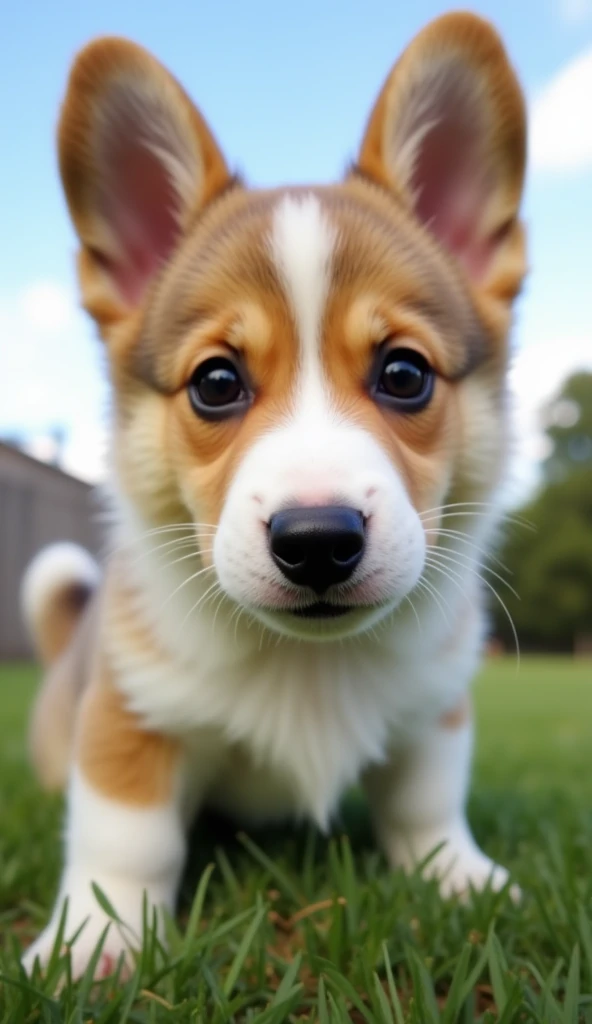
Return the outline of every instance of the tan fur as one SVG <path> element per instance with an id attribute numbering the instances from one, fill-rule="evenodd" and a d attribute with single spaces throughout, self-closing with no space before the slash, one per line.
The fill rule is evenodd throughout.
<path id="1" fill-rule="evenodd" d="M 418 34 L 394 66 L 386 81 L 369 121 L 359 160 L 359 166 L 369 177 L 397 191 L 411 207 L 415 198 L 409 191 L 409 180 L 413 157 L 396 168 L 390 165 L 387 154 L 388 137 L 400 130 L 412 97 L 423 77 L 442 62 L 455 61 L 464 74 L 463 93 L 473 98 L 481 113 L 479 124 L 483 131 L 482 158 L 498 184 L 483 215 L 482 236 L 497 241 L 497 255 L 482 286 L 485 295 L 506 304 L 518 293 L 524 274 L 525 267 L 523 231 L 516 218 L 523 186 L 526 152 L 525 104 L 519 85 L 509 66 L 501 41 L 484 20 L 469 13 L 451 13 L 434 21 Z"/>
<path id="2" fill-rule="evenodd" d="M 439 725 L 445 729 L 456 730 L 465 726 L 470 719 L 471 713 L 471 702 L 468 696 L 465 696 L 456 707 L 443 715 L 439 720 Z"/>
<path id="3" fill-rule="evenodd" d="M 90 677 L 94 650 L 97 641 L 99 601 L 96 595 L 90 602 L 80 620 L 69 645 L 47 672 L 34 704 L 29 731 L 29 746 L 33 762 L 42 785 L 49 790 L 60 790 L 65 786 L 72 755 L 73 738 L 80 697 Z"/>
<path id="4" fill-rule="evenodd" d="M 335 303 L 327 318 L 324 352 L 339 401 L 347 406 L 354 402 L 360 418 L 384 441 L 411 489 L 417 507 L 429 507 L 452 473 L 451 456 L 458 450 L 462 416 L 463 372 L 473 368 L 500 381 L 505 369 L 505 334 L 509 303 L 525 270 L 515 222 L 524 162 L 522 98 L 498 40 L 482 20 L 465 14 L 441 18 L 417 37 L 394 68 L 372 114 L 358 161 L 365 178 L 353 175 L 344 184 L 317 191 L 338 226 L 340 242 L 333 284 Z M 82 51 L 73 72 L 60 126 L 60 161 L 68 201 L 83 244 L 82 285 L 85 295 L 99 286 L 89 282 L 95 272 L 101 282 L 105 257 L 96 260 L 97 241 L 88 225 L 98 219 L 96 192 L 100 176 L 93 134 L 113 83 L 127 76 L 151 83 L 148 91 L 166 95 L 173 113 L 203 153 L 204 179 L 200 194 L 203 209 L 198 219 L 193 208 L 182 228 L 183 239 L 156 282 L 142 315 L 121 309 L 109 319 L 108 336 L 121 430 L 116 456 L 123 484 L 155 523 L 186 519 L 188 511 L 201 521 L 216 523 L 235 465 L 254 439 L 290 407 L 296 344 L 291 316 L 262 238 L 268 230 L 279 192 L 250 193 L 230 185 L 224 161 L 206 124 L 173 78 L 150 55 L 119 40 L 103 40 Z M 502 163 L 505 189 L 497 195 L 507 234 L 497 260 L 496 297 L 503 296 L 504 310 L 487 303 L 493 285 L 471 290 L 455 265 L 413 216 L 403 182 L 394 180 L 383 147 L 385 117 L 396 118 L 397 104 L 404 103 L 410 74 L 415 77 L 432 52 L 453 44 L 483 93 L 491 115 L 486 159 Z M 420 417 L 397 417 L 376 408 L 363 392 L 372 348 L 380 339 L 367 332 L 357 353 L 358 373 L 351 375 L 352 342 L 345 351 L 344 323 L 360 295 L 373 303 L 395 337 L 408 333 L 425 347 L 441 373 L 436 398 Z M 189 405 L 184 385 L 199 359 L 227 347 L 229 318 L 238 333 L 246 305 L 263 328 L 243 330 L 239 344 L 259 397 L 247 418 L 214 424 L 198 420 Z M 447 324 L 430 319 L 437 295 L 446 295 Z M 393 232 L 400 237 L 400 251 L 406 255 L 395 271 L 390 261 Z M 160 470 L 148 476 L 141 470 L 149 458 Z M 472 492 L 459 477 L 459 491 L 466 501 Z M 343 276 L 355 281 L 355 292 L 348 296 Z M 87 303 L 103 328 L 106 316 Z"/>
<path id="5" fill-rule="evenodd" d="M 254 440 L 289 411 L 294 395 L 298 350 L 295 324 L 266 243 L 280 192 L 251 193 L 232 183 L 226 164 L 204 119 L 175 80 L 150 55 L 123 40 L 102 40 L 83 51 L 74 66 L 59 126 L 60 167 L 71 214 L 81 242 L 79 273 L 85 306 L 95 318 L 107 344 L 115 402 L 115 459 L 119 485 L 150 526 L 193 520 L 216 526 L 235 468 Z M 321 356 L 334 400 L 377 438 L 402 474 L 417 510 L 431 508 L 446 495 L 448 501 L 478 500 L 500 471 L 498 436 L 504 430 L 503 387 L 510 306 L 525 271 L 523 235 L 517 217 L 524 165 L 524 107 L 520 92 L 497 37 L 479 18 L 452 14 L 423 31 L 391 72 L 371 117 L 356 171 L 343 184 L 314 190 L 338 231 Z M 415 217 L 406 179 L 387 159 L 384 133 L 393 131 L 414 80 L 435 55 L 448 46 L 458 52 L 474 89 L 475 103 L 486 105 L 484 157 L 499 183 L 481 228 L 495 255 L 485 279 L 470 283 L 458 264 Z M 139 96 L 156 97 L 187 145 L 196 170 L 194 194 L 179 185 L 179 243 L 134 309 L 117 294 L 112 277 L 120 255 L 100 212 L 104 183 L 102 131 L 120 88 L 131 81 Z M 86 777 L 102 792 L 139 805 L 166 800 L 172 788 L 179 751 L 175 742 L 147 732 L 125 706 L 104 657 L 81 703 L 76 735 L 77 758 Z M 403 343 L 407 339 L 437 367 L 435 398 L 424 411 L 408 418 L 380 407 L 368 395 L 367 382 L 375 348 L 384 342 Z M 191 409 L 186 387 L 193 370 L 205 356 L 227 351 L 230 346 L 242 354 L 257 396 L 248 414 L 218 424 L 200 420 Z M 81 666 L 74 654 L 56 667 L 39 701 L 34 728 L 35 758 L 45 779 L 62 781 L 72 733 L 76 695 L 80 690 Z M 99 628 L 124 664 L 126 650 L 144 651 L 147 660 L 159 657 L 150 624 L 142 619 L 120 576 L 108 594 L 109 610 Z M 476 446 L 470 428 L 477 420 L 492 449 Z M 445 728 L 459 727 L 462 708 L 441 719 Z M 43 736 L 42 720 L 48 722 L 56 741 Z M 393 247 L 401 257 L 393 267 Z"/>
<path id="6" fill-rule="evenodd" d="M 51 666 L 67 647 L 73 636 L 82 611 L 88 600 L 88 590 L 75 584 L 68 584 L 61 589 L 59 593 L 54 596 L 53 600 L 44 607 L 43 612 L 35 626 L 36 640 L 40 657 L 44 665 Z"/>
<path id="7" fill-rule="evenodd" d="M 102 795 L 112 797 L 132 806 L 143 806 L 167 802 L 172 793 L 179 750 L 179 743 L 173 738 L 145 730 L 137 718 L 126 709 L 121 693 L 114 687 L 110 674 L 104 664 L 100 664 L 92 683 L 85 693 L 81 702 L 76 732 L 75 751 L 77 765 L 87 781 Z"/>
<path id="8" fill-rule="evenodd" d="M 165 117 L 174 118 L 177 131 L 193 148 L 193 155 L 200 172 L 193 195 L 183 195 L 179 228 L 185 232 L 200 208 L 228 183 L 229 175 L 225 162 L 206 123 L 185 92 L 172 76 L 146 51 L 125 39 L 105 38 L 90 44 L 79 54 L 72 71 L 59 125 L 59 151 L 60 169 L 72 219 L 83 245 L 79 266 L 85 306 L 105 331 L 130 310 L 114 290 L 109 275 L 109 267 L 118 260 L 119 255 L 101 214 L 106 163 L 108 159 L 101 146 L 104 119 L 110 106 L 116 108 L 120 89 L 133 87 L 140 97 L 143 92 L 161 108 Z"/>

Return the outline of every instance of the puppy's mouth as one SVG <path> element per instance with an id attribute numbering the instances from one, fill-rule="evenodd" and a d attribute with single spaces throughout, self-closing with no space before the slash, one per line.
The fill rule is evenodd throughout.
<path id="1" fill-rule="evenodd" d="M 380 603 L 369 604 L 363 603 L 341 603 L 319 599 L 308 604 L 291 607 L 285 604 L 274 608 L 268 607 L 258 609 L 265 621 L 271 628 L 287 635 L 314 640 L 331 639 L 350 636 L 365 630 L 370 622 L 386 613 L 387 607 L 383 610 Z"/>
<path id="2" fill-rule="evenodd" d="M 356 609 L 350 606 L 339 605 L 323 601 L 318 601 L 313 604 L 303 607 L 291 609 L 291 613 L 299 618 L 310 619 L 324 619 L 340 617 Z"/>

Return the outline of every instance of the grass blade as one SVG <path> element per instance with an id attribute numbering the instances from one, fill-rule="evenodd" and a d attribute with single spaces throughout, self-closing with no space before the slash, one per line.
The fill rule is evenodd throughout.
<path id="1" fill-rule="evenodd" d="M 566 986 L 563 1018 L 564 1024 L 578 1024 L 578 1013 L 580 990 L 580 950 L 577 944 L 572 953 Z"/>
<path id="2" fill-rule="evenodd" d="M 365 1005 L 349 980 L 332 966 L 329 962 L 323 962 L 323 973 L 325 977 L 335 991 L 337 993 L 343 996 L 355 1006 L 358 1011 L 369 1024 L 374 1024 L 371 1013 L 366 1005 Z"/>
<path id="3" fill-rule="evenodd" d="M 294 902 L 298 905 L 303 905 L 305 901 L 302 894 L 292 882 L 285 872 L 269 857 L 244 833 L 240 833 L 238 838 L 241 843 L 254 859 L 269 872 L 280 890 Z"/>
<path id="4" fill-rule="evenodd" d="M 465 994 L 467 987 L 466 983 L 468 968 L 473 948 L 470 943 L 466 943 L 458 960 L 446 999 L 446 1003 L 444 1011 L 442 1015 L 442 1024 L 453 1024 L 458 1018 L 466 998 Z"/>
<path id="5" fill-rule="evenodd" d="M 494 998 L 500 1016 L 503 1015 L 508 999 L 508 996 L 504 974 L 507 969 L 503 952 L 500 944 L 493 930 L 490 933 L 487 946 L 488 950 L 488 962 L 490 975 Z"/>
<path id="6" fill-rule="evenodd" d="M 292 988 L 301 966 L 302 958 L 302 954 L 298 953 L 288 968 L 276 992 L 271 1005 L 275 1006 L 284 1000 Z"/>
<path id="7" fill-rule="evenodd" d="M 215 869 L 215 865 L 211 862 L 205 869 L 201 876 L 193 901 L 183 940 L 182 947 L 184 953 L 187 957 L 191 951 L 191 946 L 197 934 L 201 919 L 207 889 L 212 875 Z"/>
<path id="8" fill-rule="evenodd" d="M 379 977 L 375 972 L 373 977 L 376 996 L 382 1016 L 382 1024 L 395 1024 L 395 1019 L 393 1015 L 393 1011 L 385 993 Z"/>
<path id="9" fill-rule="evenodd" d="M 395 1014 L 396 1024 L 405 1024 L 403 1012 L 395 984 L 387 948 L 386 941 L 383 944 L 383 954 L 388 987 L 391 1003 Z"/>
<path id="10" fill-rule="evenodd" d="M 235 985 L 255 937 L 266 914 L 267 910 L 266 906 L 262 905 L 257 911 L 240 944 L 230 969 L 224 981 L 223 988 L 223 992 L 226 998 L 228 998 Z"/>

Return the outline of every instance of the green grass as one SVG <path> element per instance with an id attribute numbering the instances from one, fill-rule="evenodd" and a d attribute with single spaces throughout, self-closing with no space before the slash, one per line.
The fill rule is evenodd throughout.
<path id="1" fill-rule="evenodd" d="M 128 982 L 116 977 L 92 986 L 90 976 L 74 986 L 67 981 L 67 958 L 58 955 L 47 976 L 28 981 L 19 970 L 19 952 L 45 921 L 55 890 L 59 867 L 60 801 L 41 795 L 26 763 L 24 739 L 26 714 L 35 685 L 35 672 L 25 667 L 0 670 L 0 1021 L 10 1024 L 38 1022 L 159 1024 L 163 1022 L 279 1024 L 283 1022 L 386 1024 L 483 1021 L 567 1024 L 592 1020 L 592 663 L 526 659 L 518 672 L 513 661 L 490 662 L 477 686 L 478 740 L 470 814 L 475 833 L 487 852 L 511 868 L 525 895 L 517 907 L 506 896 L 484 892 L 467 905 L 441 902 L 433 885 L 389 871 L 373 846 L 363 801 L 353 795 L 344 807 L 342 826 L 328 841 L 305 829 L 237 837 L 230 823 L 208 819 L 197 829 L 177 920 L 169 923 L 169 952 L 165 954 L 149 933 L 137 971 Z"/>

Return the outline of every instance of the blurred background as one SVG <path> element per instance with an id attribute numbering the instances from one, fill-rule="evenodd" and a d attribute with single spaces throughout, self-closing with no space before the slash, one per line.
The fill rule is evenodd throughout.
<path id="1" fill-rule="evenodd" d="M 356 151 L 367 115 L 391 64 L 417 30 L 452 4 L 426 0 L 408 4 L 387 0 L 301 0 L 297 3 L 170 0 L 166 3 L 103 1 L 96 5 L 40 0 L 4 5 L 2 13 L 0 204 L 3 242 L 0 261 L 0 658 L 22 658 L 28 650 L 15 599 L 24 563 L 41 544 L 67 536 L 97 550 L 100 533 L 91 487 L 104 479 L 108 408 L 101 347 L 78 305 L 74 269 L 75 245 L 57 175 L 53 132 L 68 70 L 75 51 L 93 36 L 105 33 L 126 35 L 148 47 L 176 74 L 203 110 L 230 161 L 255 185 L 329 181 L 340 175 Z M 501 32 L 526 91 L 530 118 L 530 160 L 524 212 L 530 235 L 530 275 L 516 313 L 511 381 L 516 425 L 512 468 L 504 499 L 510 516 L 499 555 L 519 600 L 494 575 L 489 579 L 504 603 L 492 598 L 494 651 L 513 648 L 512 616 L 524 649 L 586 655 L 592 647 L 592 0 L 493 0 L 466 5 L 492 20 Z"/>

